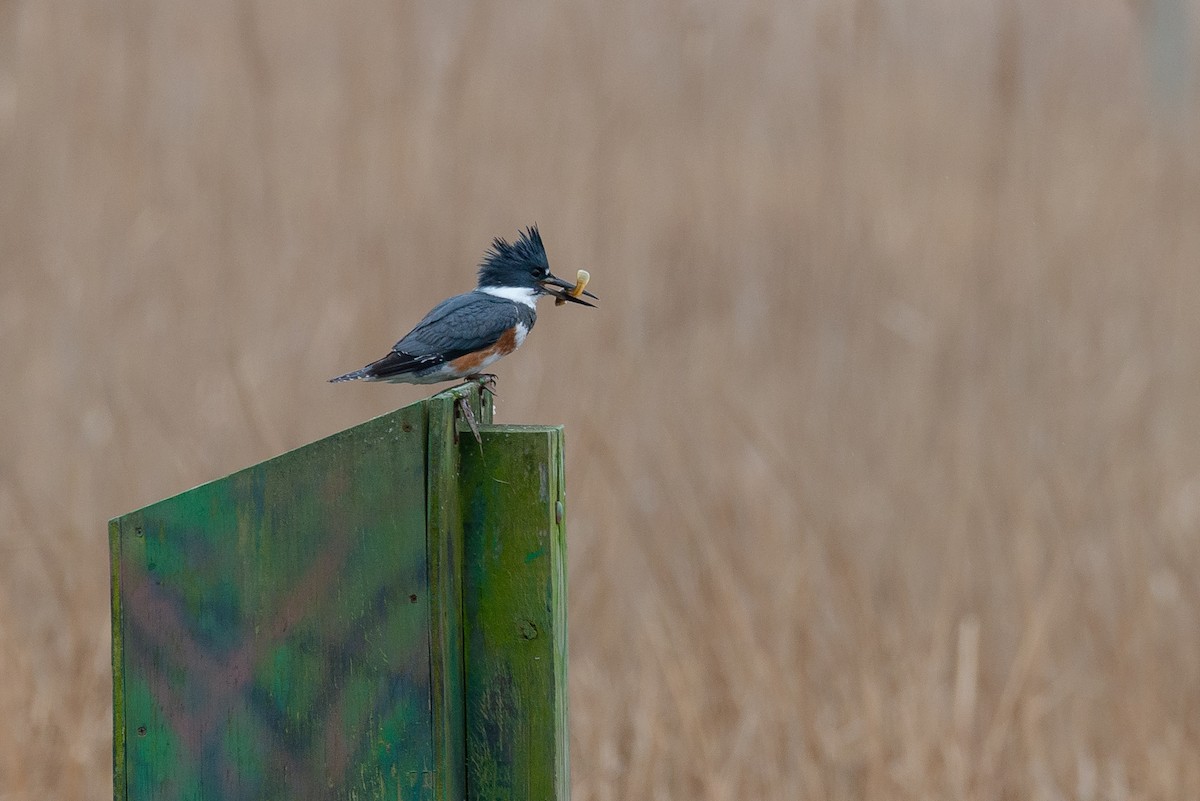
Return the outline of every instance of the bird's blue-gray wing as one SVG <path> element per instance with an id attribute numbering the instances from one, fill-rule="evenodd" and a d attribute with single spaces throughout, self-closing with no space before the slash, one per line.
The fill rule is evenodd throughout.
<path id="1" fill-rule="evenodd" d="M 484 349 L 492 345 L 519 321 L 518 310 L 512 302 L 478 292 L 472 292 L 447 299 L 430 311 L 415 328 L 394 345 L 391 353 L 368 366 L 372 377 L 382 378 L 432 367 L 455 358 Z"/>

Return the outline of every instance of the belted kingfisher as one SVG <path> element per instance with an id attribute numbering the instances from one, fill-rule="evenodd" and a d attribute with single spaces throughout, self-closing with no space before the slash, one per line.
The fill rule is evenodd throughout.
<path id="1" fill-rule="evenodd" d="M 536 226 L 531 226 L 511 244 L 501 238 L 494 239 L 478 270 L 477 287 L 472 291 L 449 298 L 436 306 L 382 358 L 360 369 L 329 380 L 334 383 L 358 380 L 421 384 L 469 378 L 494 383 L 494 376 L 482 372 L 484 368 L 512 352 L 521 345 L 536 322 L 536 301 L 544 294 L 588 306 L 594 305 L 567 292 L 576 286 L 551 274 L 542 240 Z M 584 290 L 582 294 L 596 298 L 592 293 Z"/>

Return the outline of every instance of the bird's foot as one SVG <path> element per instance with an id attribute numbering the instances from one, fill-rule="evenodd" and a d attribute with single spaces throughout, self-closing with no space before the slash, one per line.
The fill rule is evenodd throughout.
<path id="1" fill-rule="evenodd" d="M 494 374 L 488 374 L 484 373 L 479 375 L 470 376 L 468 380 L 477 383 L 482 391 L 486 391 L 494 397 L 496 396 L 497 376 Z"/>

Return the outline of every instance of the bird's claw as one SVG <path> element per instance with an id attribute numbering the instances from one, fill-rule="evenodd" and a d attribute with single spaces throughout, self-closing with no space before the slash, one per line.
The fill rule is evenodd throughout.
<path id="1" fill-rule="evenodd" d="M 480 374 L 471 378 L 471 380 L 478 384 L 481 391 L 486 391 L 494 397 L 496 396 L 497 376 L 494 374 Z"/>

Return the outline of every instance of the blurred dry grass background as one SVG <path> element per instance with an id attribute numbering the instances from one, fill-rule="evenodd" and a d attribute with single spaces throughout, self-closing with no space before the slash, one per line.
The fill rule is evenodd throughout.
<path id="1" fill-rule="evenodd" d="M 575 799 L 1155 799 L 1200 797 L 1200 163 L 1194 83 L 1153 82 L 1153 3 L 911 0 L 640 4 L 231 2 L 17 3 L 0 4 L 0 800 L 107 798 L 110 778 L 107 518 L 420 398 L 422 388 L 327 385 L 323 379 L 372 359 L 436 300 L 466 288 L 488 239 L 537 220 L 559 274 L 589 268 L 601 310 L 544 307 L 535 335 L 500 367 L 500 419 L 567 424 L 571 502 L 572 763 Z M 1195 43 L 1195 6 L 1177 35 Z"/>

